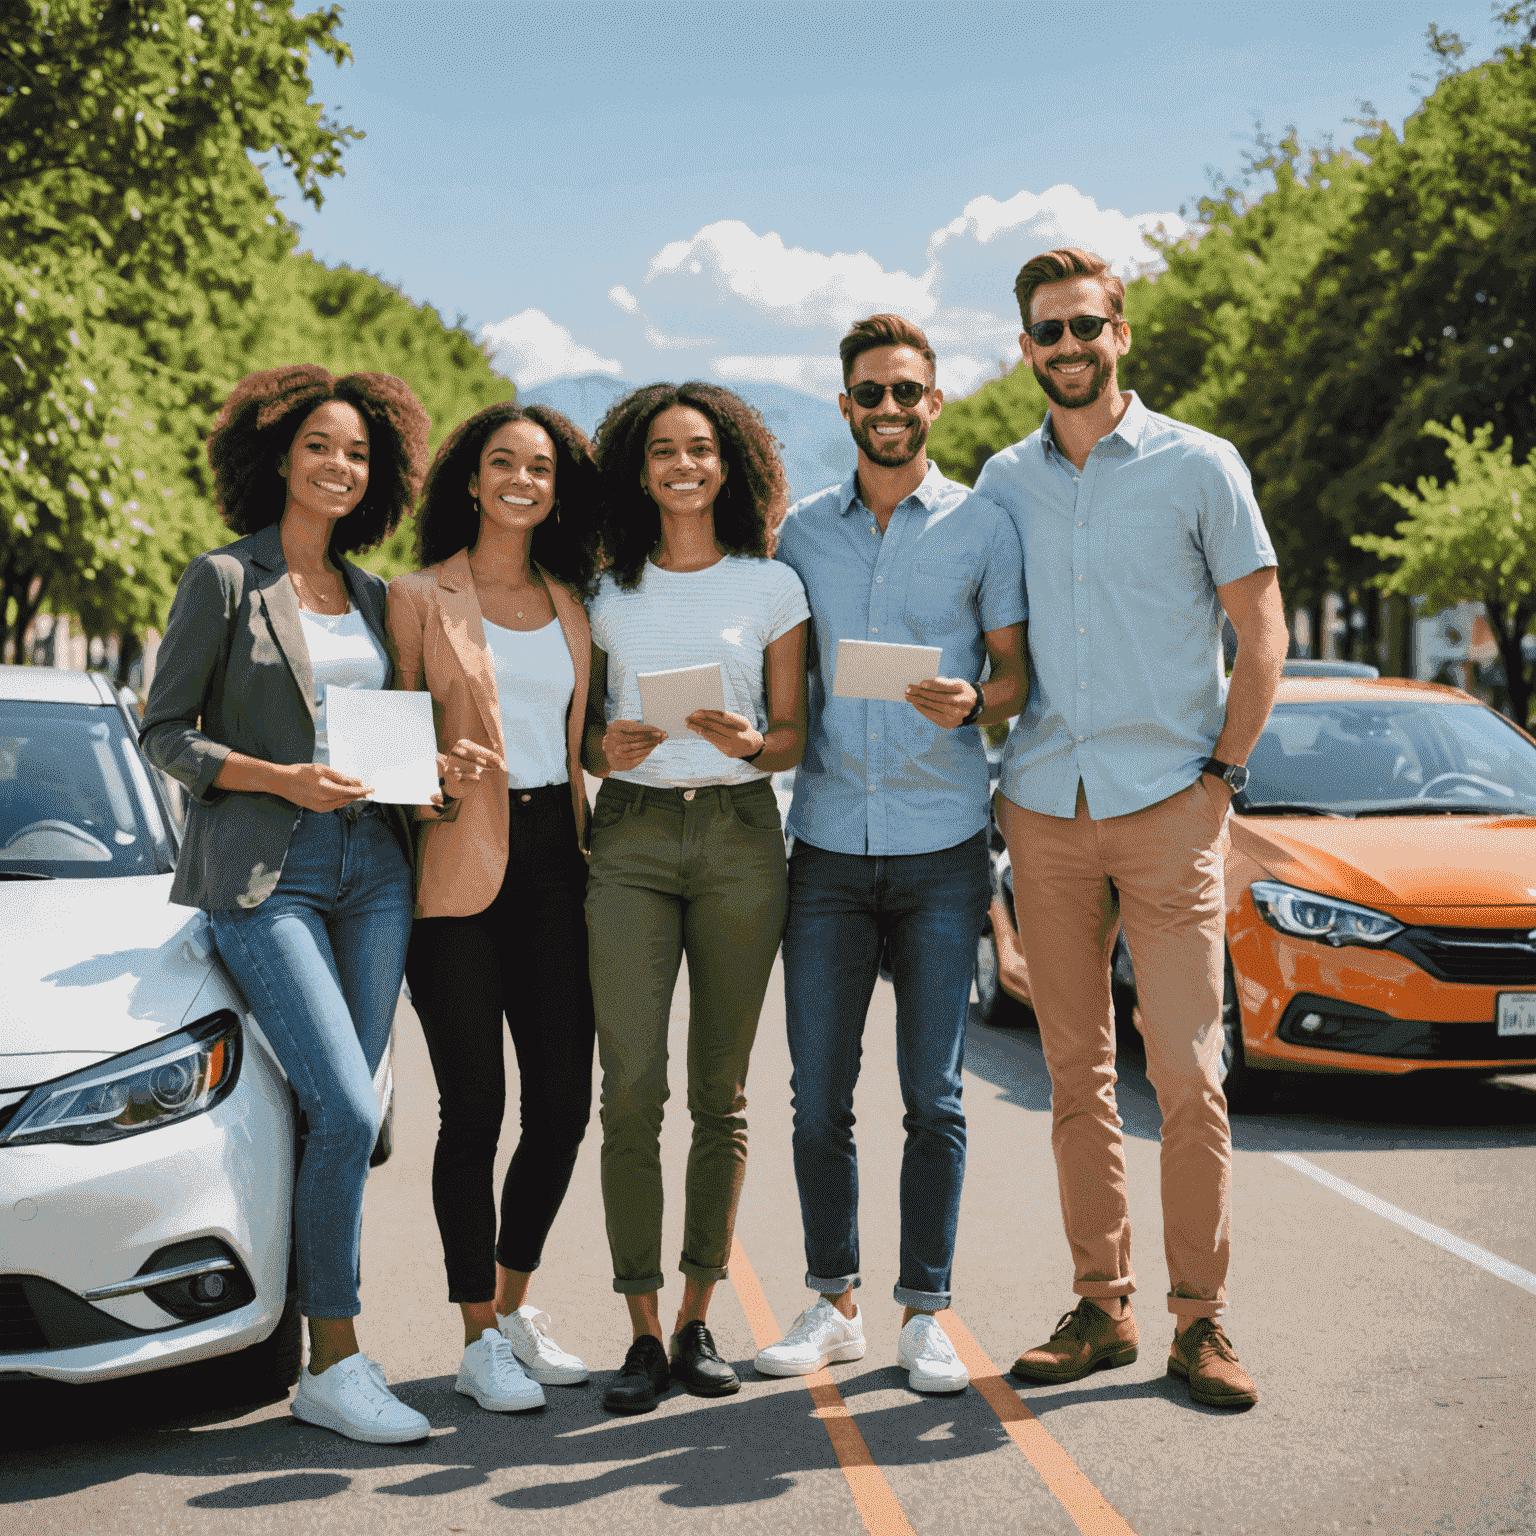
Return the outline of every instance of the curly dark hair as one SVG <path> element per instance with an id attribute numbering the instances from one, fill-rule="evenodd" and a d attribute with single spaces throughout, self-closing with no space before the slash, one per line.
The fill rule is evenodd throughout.
<path id="1" fill-rule="evenodd" d="M 638 584 L 646 560 L 661 536 L 660 512 L 641 487 L 650 424 L 663 411 L 678 404 L 698 410 L 713 423 L 727 474 L 714 505 L 715 540 L 730 554 L 770 557 L 788 505 L 787 484 L 775 439 L 756 410 L 730 390 L 706 382 L 689 380 L 681 385 L 658 383 L 638 388 L 612 405 L 598 426 L 593 450 L 601 477 L 603 545 L 618 585 L 631 590 Z"/>
<path id="2" fill-rule="evenodd" d="M 416 553 L 422 567 L 434 565 L 477 543 L 481 513 L 467 490 L 470 476 L 478 474 L 485 442 L 504 425 L 523 419 L 547 432 L 555 448 L 555 511 L 533 530 L 531 558 L 583 595 L 590 591 L 598 564 L 598 480 L 590 442 L 584 433 L 562 413 L 542 404 L 519 405 L 509 400 L 486 407 L 461 423 L 440 446 L 427 475 L 416 515 Z"/>
<path id="3" fill-rule="evenodd" d="M 393 532 L 418 493 L 426 454 L 430 420 L 405 381 L 388 374 L 354 373 L 338 379 L 318 365 L 291 365 L 250 373 L 239 382 L 219 412 L 207 444 L 219 511 L 229 529 L 246 536 L 280 521 L 286 506 L 287 487 L 275 468 L 308 416 L 327 401 L 338 400 L 353 406 L 363 418 L 369 434 L 369 476 L 363 500 L 333 530 L 329 551 L 334 557 L 372 548 Z"/>

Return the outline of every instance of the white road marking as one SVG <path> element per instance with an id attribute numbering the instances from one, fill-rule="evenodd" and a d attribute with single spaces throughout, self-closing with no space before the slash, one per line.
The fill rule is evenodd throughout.
<path id="1" fill-rule="evenodd" d="M 1271 1153 L 1277 1160 L 1363 1207 L 1438 1246 L 1531 1293 L 1536 1295 L 1536 1275 L 1438 1226 L 1428 1222 L 1334 1175 L 1303 1157 L 1293 1153 Z"/>

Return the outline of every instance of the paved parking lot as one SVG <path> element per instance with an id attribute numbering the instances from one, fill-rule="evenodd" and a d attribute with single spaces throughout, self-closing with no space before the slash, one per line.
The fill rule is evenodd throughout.
<path id="1" fill-rule="evenodd" d="M 433 1420 L 432 1439 L 416 1447 L 363 1447 L 291 1420 L 285 1405 L 222 1402 L 216 1367 L 86 1389 L 5 1386 L 0 1502 L 11 1531 L 467 1531 L 536 1527 L 546 1531 L 863 1533 L 1197 1536 L 1536 1532 L 1536 1343 L 1536 1076 L 1405 1085 L 1322 1079 L 1283 1093 L 1270 1113 L 1236 1122 L 1234 1256 L 1228 1329 L 1263 1393 L 1251 1413 L 1196 1408 L 1163 1370 L 1172 1321 L 1163 1309 L 1155 1102 L 1132 1051 L 1121 1065 L 1143 1337 L 1137 1364 L 1053 1389 L 998 1376 L 1073 1303 L 1049 1149 L 1049 1086 L 1036 1034 L 972 1027 L 966 1067 L 971 1156 L 957 1262 L 953 1334 L 968 1352 L 974 1386 L 960 1397 L 915 1397 L 895 1365 L 896 1176 L 901 1136 L 888 985 L 877 987 L 859 1102 L 867 1357 L 811 1382 L 757 1379 L 749 1365 L 759 1339 L 787 1326 L 807 1301 L 792 1169 L 781 988 L 771 984 L 749 1085 L 752 1149 L 732 1284 L 721 1287 L 711 1321 L 722 1351 L 745 1379 L 738 1397 L 711 1403 L 673 1392 L 652 1416 L 622 1421 L 602 1413 L 599 1397 L 627 1342 L 622 1301 L 611 1293 L 592 1133 L 532 1295 L 595 1372 L 590 1386 L 552 1390 L 540 1415 L 493 1417 L 452 1391 L 461 1335 L 446 1294 L 428 1184 L 436 1101 L 419 1027 L 407 1004 L 399 1014 L 397 1154 L 369 1183 L 361 1337 L 405 1399 Z M 669 1191 L 680 1192 L 687 1120 L 677 1076 L 665 1136 Z M 678 991 L 672 1059 L 680 1071 L 687 996 Z M 668 1211 L 668 1252 L 678 1248 L 680 1200 Z M 662 1312 L 675 1305 L 680 1281 L 669 1275 Z"/>

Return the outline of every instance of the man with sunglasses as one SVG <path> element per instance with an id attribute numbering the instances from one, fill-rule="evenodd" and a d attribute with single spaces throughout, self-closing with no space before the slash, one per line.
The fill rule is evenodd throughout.
<path id="1" fill-rule="evenodd" d="M 756 1368 L 768 1375 L 797 1375 L 865 1355 L 863 1320 L 853 1298 L 860 1279 L 853 1103 L 864 1025 L 883 952 L 889 957 L 896 998 L 897 1056 L 907 1131 L 901 1171 L 901 1245 L 895 1300 L 906 1309 L 896 1355 L 916 1391 L 951 1392 L 965 1388 L 969 1376 L 933 1314 L 949 1305 L 952 1261 L 965 1157 L 960 1065 L 976 950 L 988 903 L 988 767 L 979 726 L 1013 717 L 1027 692 L 1021 552 L 1012 523 L 998 508 L 944 477 L 926 458 L 927 430 L 942 408 L 933 352 L 921 330 L 897 315 L 877 315 L 856 323 L 840 343 L 845 391 L 838 400 L 858 450 L 856 469 L 844 482 L 799 502 L 779 529 L 777 555 L 800 575 L 812 610 L 808 737 L 787 822 L 794 839 L 783 960 L 794 1108 L 793 1151 L 802 1212 L 809 1286 L 818 1296 L 782 1341 L 760 1351 Z M 836 696 L 834 682 L 841 639 L 940 648 L 939 671 L 891 701 Z"/>
<path id="2" fill-rule="evenodd" d="M 1165 1244 L 1175 1333 L 1167 1368 L 1203 1404 L 1246 1408 L 1258 1394 L 1217 1320 L 1225 1309 L 1229 1249 L 1231 1140 L 1223 1090 L 1224 861 L 1230 800 L 1246 783 L 1245 763 L 1270 711 L 1288 641 L 1274 554 L 1242 460 L 1230 443 L 1149 410 L 1117 381 L 1117 362 L 1130 348 L 1123 285 L 1099 256 L 1065 247 L 1031 259 L 1015 286 L 1025 327 L 1019 344 L 1052 405 L 1040 429 L 987 461 L 976 487 L 1012 515 L 1024 546 L 1033 693 L 1008 742 L 996 809 L 1016 870 L 1016 916 L 1052 1086 L 1053 1148 L 1079 1303 L 1044 1344 L 1023 1353 L 1015 1374 L 1060 1383 L 1137 1358 L 1124 1147 L 1115 1102 L 1115 1043 L 1108 965 L 1117 930 L 1123 925 L 1135 969 L 1148 1072 L 1163 1115 L 1161 1166 Z M 1230 684 L 1224 674 L 1221 629 L 1224 611 L 1240 642 Z"/>

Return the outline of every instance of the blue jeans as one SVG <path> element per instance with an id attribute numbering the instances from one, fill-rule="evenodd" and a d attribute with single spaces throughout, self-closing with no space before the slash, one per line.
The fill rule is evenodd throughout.
<path id="1" fill-rule="evenodd" d="M 411 869 L 381 809 L 370 807 L 362 812 L 301 813 L 275 891 L 256 908 L 209 913 L 214 944 L 282 1066 L 308 1125 L 294 1192 L 294 1230 L 301 1314 L 314 1318 L 356 1317 L 363 1191 L 381 1118 L 372 1080 L 388 1042 L 400 988 L 413 911 Z"/>
<path id="2" fill-rule="evenodd" d="M 883 947 L 889 946 L 897 1008 L 897 1058 L 906 1133 L 900 1184 L 900 1277 L 893 1294 L 900 1305 L 935 1311 L 949 1305 L 952 1261 L 965 1162 L 966 1128 L 961 1102 L 963 1053 L 971 980 L 990 894 L 985 832 L 954 847 L 925 855 L 865 856 L 834 853 L 797 841 L 790 863 L 788 916 L 783 951 L 788 1040 L 793 1064 L 793 1152 L 806 1246 L 808 1287 L 832 1295 L 860 1284 L 857 1217 L 858 1181 L 852 1098 L 861 1064 L 863 1030 Z"/>

